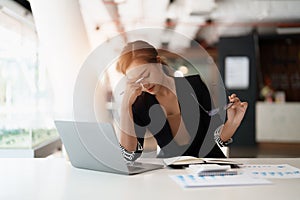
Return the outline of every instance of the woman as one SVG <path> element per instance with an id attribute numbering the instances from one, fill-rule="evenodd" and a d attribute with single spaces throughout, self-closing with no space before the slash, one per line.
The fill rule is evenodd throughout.
<path id="1" fill-rule="evenodd" d="M 223 125 L 218 115 L 210 116 L 207 111 L 211 109 L 211 101 L 209 92 L 206 86 L 198 75 L 183 77 L 173 77 L 168 74 L 166 68 L 166 64 L 160 58 L 156 49 L 151 45 L 143 41 L 134 41 L 126 45 L 123 50 L 117 64 L 117 70 L 125 75 L 127 79 L 127 83 L 121 107 L 121 124 L 120 146 L 122 150 L 124 158 L 128 160 L 134 160 L 139 157 L 143 149 L 145 133 L 147 129 L 152 133 L 161 149 L 158 157 L 168 157 L 184 155 L 194 156 L 198 157 L 200 149 L 206 136 L 213 137 L 216 142 L 211 149 L 207 157 L 224 157 L 224 155 L 218 146 L 223 146 L 231 142 L 234 133 L 242 121 L 248 105 L 247 102 L 241 102 L 238 97 L 234 94 L 228 97 L 232 105 L 227 111 L 227 122 Z M 213 134 L 206 132 L 211 132 L 213 127 Z M 210 123 L 212 119 L 214 123 Z"/>

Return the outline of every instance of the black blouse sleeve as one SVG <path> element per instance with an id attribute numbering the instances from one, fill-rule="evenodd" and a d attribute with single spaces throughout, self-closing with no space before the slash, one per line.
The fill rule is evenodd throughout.
<path id="1" fill-rule="evenodd" d="M 196 75 L 188 77 L 188 80 L 196 93 L 198 102 L 200 103 L 205 110 L 201 109 L 200 107 L 201 119 L 200 132 L 206 132 L 205 136 L 208 136 L 208 139 L 203 141 L 202 145 L 201 146 L 213 147 L 210 151 L 205 154 L 201 155 L 202 154 L 198 155 L 202 157 L 219 158 L 225 158 L 225 156 L 217 144 L 215 143 L 214 138 L 214 133 L 217 128 L 221 125 L 223 124 L 223 122 L 219 114 L 213 115 L 214 116 L 210 116 L 205 112 L 210 110 L 215 107 L 214 106 L 209 90 L 206 84 L 204 83 L 199 75 Z"/>

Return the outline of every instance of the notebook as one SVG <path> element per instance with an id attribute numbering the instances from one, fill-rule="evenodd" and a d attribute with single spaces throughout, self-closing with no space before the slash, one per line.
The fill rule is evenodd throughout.
<path id="1" fill-rule="evenodd" d="M 109 123 L 88 122 L 60 121 L 56 120 L 55 124 L 59 134 L 65 147 L 72 165 L 75 167 L 80 168 L 120 174 L 136 174 L 152 170 L 163 168 L 165 165 L 135 162 L 127 162 L 123 157 L 113 126 Z"/>
<path id="2" fill-rule="evenodd" d="M 200 158 L 192 156 L 177 156 L 179 157 L 174 157 L 163 159 L 164 163 L 172 168 L 178 168 L 176 169 L 189 167 L 189 165 L 198 164 L 211 164 L 226 165 L 230 165 L 232 169 L 233 168 L 240 168 L 238 167 L 244 164 L 238 162 L 226 159 L 218 159 Z"/>
<path id="3" fill-rule="evenodd" d="M 165 164 L 172 168 L 185 168 L 189 166 L 191 164 L 201 164 L 206 162 L 201 158 L 199 158 L 192 156 L 178 156 L 176 157 L 166 158 L 163 160 Z"/>

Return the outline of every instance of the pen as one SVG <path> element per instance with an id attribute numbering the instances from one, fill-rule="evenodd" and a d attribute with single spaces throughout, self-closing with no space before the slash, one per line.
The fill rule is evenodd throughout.
<path id="1" fill-rule="evenodd" d="M 141 83 L 139 84 L 143 87 L 141 88 L 144 88 L 144 85 L 140 82 L 145 78 L 143 77 L 140 78 L 133 83 L 137 84 L 135 83 Z M 123 95 L 125 91 L 123 91 L 118 95 Z"/>

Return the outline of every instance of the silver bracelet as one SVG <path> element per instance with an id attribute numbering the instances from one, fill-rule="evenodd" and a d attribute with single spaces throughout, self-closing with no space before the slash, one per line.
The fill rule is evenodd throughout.
<path id="1" fill-rule="evenodd" d="M 215 131 L 214 134 L 214 139 L 217 144 L 221 147 L 223 147 L 227 146 L 233 142 L 233 139 L 231 138 L 228 140 L 224 142 L 222 141 L 220 137 L 221 133 L 222 130 L 224 125 L 219 126 Z"/>

